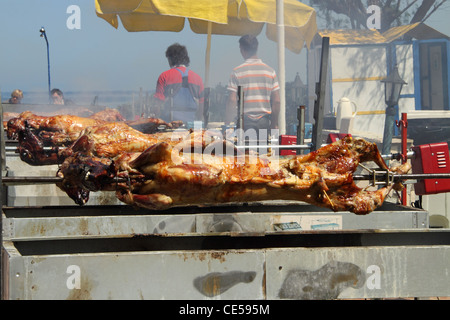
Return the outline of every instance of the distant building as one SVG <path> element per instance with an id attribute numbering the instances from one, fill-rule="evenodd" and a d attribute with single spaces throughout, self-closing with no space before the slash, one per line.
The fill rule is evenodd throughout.
<path id="1" fill-rule="evenodd" d="M 357 113 L 353 122 L 353 131 L 358 132 L 366 132 L 377 135 L 382 136 L 384 127 L 385 109 L 384 83 L 380 83 L 394 66 L 398 64 L 399 74 L 409 84 L 404 86 L 398 108 L 398 114 L 429 110 L 450 110 L 449 103 L 450 57 L 450 41 L 449 37 L 422 23 L 418 23 L 410 25 L 395 27 L 383 33 L 373 30 L 323 30 L 319 32 L 308 53 L 308 86 L 309 122 L 313 119 L 313 110 L 315 95 L 315 85 L 319 77 L 322 37 L 330 37 L 330 58 L 328 88 L 325 99 L 325 116 L 328 120 L 335 116 L 339 100 L 345 97 L 357 105 Z"/>

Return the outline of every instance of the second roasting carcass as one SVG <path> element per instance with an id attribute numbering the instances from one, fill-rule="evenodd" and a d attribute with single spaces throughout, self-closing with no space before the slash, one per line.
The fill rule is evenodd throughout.
<path id="1" fill-rule="evenodd" d="M 353 174 L 361 162 L 373 161 L 382 169 L 388 170 L 378 151 L 377 146 L 362 139 L 346 138 L 305 155 L 288 158 L 266 158 L 247 155 L 235 156 L 226 156 L 210 154 L 185 153 L 165 142 L 159 142 L 141 153 L 124 153 L 113 159 L 92 156 L 82 152 L 76 152 L 65 160 L 57 174 L 63 179 L 58 186 L 80 205 L 85 204 L 91 191 L 115 191 L 117 198 L 129 205 L 157 210 L 165 209 L 176 206 L 207 205 L 250 202 L 268 200 L 292 200 L 303 201 L 321 207 L 329 208 L 334 211 L 349 211 L 359 215 L 368 214 L 381 205 L 392 187 L 401 187 L 392 185 L 373 191 L 362 189 L 353 182 Z"/>
<path id="2" fill-rule="evenodd" d="M 8 120 L 7 133 L 9 139 L 18 139 L 18 152 L 22 160 L 31 165 L 48 165 L 61 163 L 64 159 L 64 155 L 70 152 L 72 145 L 76 145 L 79 137 L 86 134 L 95 135 L 95 140 L 108 141 L 103 144 L 111 146 L 120 142 L 125 145 L 125 138 L 129 146 L 141 142 L 139 149 L 133 148 L 127 151 L 142 151 L 156 142 L 159 137 L 158 133 L 147 133 L 153 132 L 161 125 L 172 128 L 177 128 L 181 123 L 175 122 L 168 124 L 161 119 L 149 118 L 132 121 L 112 121 L 121 119 L 117 113 L 106 110 L 87 118 L 72 115 L 38 116 L 30 112 L 24 112 L 18 117 Z M 121 131 L 120 139 L 116 134 Z"/>
<path id="3" fill-rule="evenodd" d="M 127 121 L 116 109 L 106 109 L 96 113 L 89 117 L 82 117 L 68 114 L 51 116 L 43 116 L 37 115 L 29 111 L 24 112 L 15 117 L 8 120 L 6 127 L 6 132 L 9 139 L 19 139 L 21 134 L 28 129 L 40 139 L 45 146 L 66 146 L 76 140 L 81 132 L 88 127 L 101 125 L 109 123 L 124 123 L 140 132 L 149 134 L 156 132 L 158 127 L 163 126 L 167 128 L 178 128 L 183 124 L 178 121 L 169 123 L 157 118 L 144 118 Z"/>
<path id="4" fill-rule="evenodd" d="M 152 134 L 146 134 L 134 129 L 123 122 L 110 122 L 102 124 L 88 127 L 83 130 L 72 144 L 64 148 L 60 149 L 58 147 L 46 148 L 42 139 L 30 130 L 26 129 L 20 132 L 18 150 L 21 160 L 31 165 L 43 165 L 60 164 L 68 157 L 75 153 L 80 152 L 96 157 L 113 158 L 123 153 L 136 152 L 143 152 L 148 148 L 160 142 L 166 142 L 171 145 L 190 146 L 194 144 L 199 145 L 201 150 L 205 148 L 207 144 L 214 142 L 214 135 L 207 135 L 207 130 L 199 130 L 195 133 L 191 130 L 179 130 L 172 132 L 160 132 Z"/>

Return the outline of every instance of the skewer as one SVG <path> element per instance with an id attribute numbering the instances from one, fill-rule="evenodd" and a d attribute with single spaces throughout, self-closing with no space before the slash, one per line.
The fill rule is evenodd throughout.
<path id="1" fill-rule="evenodd" d="M 35 185 L 46 184 L 55 184 L 63 181 L 63 179 L 59 177 L 16 177 L 2 177 L 2 183 L 7 186 L 20 185 L 30 185 L 37 184 Z M 414 180 L 437 179 L 450 179 L 450 173 L 448 174 L 440 173 L 442 174 L 393 174 L 389 173 L 391 181 L 395 182 L 397 181 Z M 365 180 L 370 181 L 374 180 L 374 174 L 362 174 L 360 175 L 353 175 L 353 179 L 356 181 L 363 181 Z M 381 182 L 381 184 L 386 183 L 386 172 L 377 172 L 375 175 L 375 179 Z M 115 178 L 111 179 L 111 183 L 128 183 L 129 180 L 126 178 Z"/>
<path id="2" fill-rule="evenodd" d="M 17 146 L 5 146 L 5 151 L 11 153 L 17 153 Z M 55 148 L 53 147 L 43 147 L 42 150 L 44 151 L 48 151 L 55 150 Z M 62 150 L 64 148 L 58 148 L 58 150 Z"/>
<path id="3" fill-rule="evenodd" d="M 311 148 L 311 144 L 297 145 L 279 145 L 273 144 L 275 145 L 250 145 L 236 146 L 236 149 L 251 149 L 255 148 L 260 149 L 271 149 L 269 148 L 276 149 L 309 149 Z"/>
<path id="4" fill-rule="evenodd" d="M 389 173 L 393 181 L 414 180 L 439 179 L 450 179 L 450 173 L 420 174 L 393 174 Z M 374 176 L 373 174 L 365 174 L 361 175 L 353 175 L 353 179 L 356 181 L 369 180 L 373 180 Z M 386 181 L 386 172 L 377 172 L 375 174 L 378 181 Z"/>
<path id="5" fill-rule="evenodd" d="M 54 184 L 59 183 L 63 181 L 63 178 L 57 177 L 20 177 L 14 176 L 16 177 L 3 177 L 2 179 L 2 183 L 7 186 L 22 185 L 33 185 L 50 184 Z M 119 183 L 128 182 L 128 180 L 124 178 L 119 178 L 117 179 L 111 179 L 111 183 L 115 183 L 115 182 Z"/>
<path id="6" fill-rule="evenodd" d="M 388 160 L 401 160 L 402 158 L 402 154 L 400 153 L 392 153 L 394 154 L 383 155 L 381 156 L 385 161 Z M 406 157 L 409 159 L 414 158 L 412 157 L 416 154 L 415 153 L 414 151 L 409 151 L 408 153 L 407 151 Z"/>
<path id="7" fill-rule="evenodd" d="M 333 209 L 334 209 L 334 205 L 332 201 L 325 190 L 323 190 L 323 192 L 325 196 L 329 202 Z"/>
<path id="8" fill-rule="evenodd" d="M 56 177 L 3 177 L 2 180 L 3 184 L 8 186 L 17 185 L 27 185 L 38 184 L 36 185 L 43 184 L 55 184 L 62 181 L 62 178 Z"/>
<path id="9" fill-rule="evenodd" d="M 296 149 L 303 150 L 311 149 L 312 145 L 310 142 L 305 144 L 297 145 L 280 145 L 276 144 L 258 145 L 259 144 L 253 145 L 237 145 L 236 148 L 239 149 L 251 149 L 255 148 L 262 149 L 269 149 L 269 148 L 281 150 L 288 149 Z M 4 151 L 15 153 L 17 148 L 18 140 L 6 140 L 5 143 L 7 144 Z M 382 155 L 383 160 L 397 160 L 401 158 L 401 154 L 397 153 L 396 154 Z M 414 151 L 407 152 L 407 158 L 412 158 L 414 155 Z M 52 150 L 52 147 L 43 147 L 43 150 L 48 150 L 48 151 Z M 64 148 L 59 147 L 59 151 Z M 323 146 L 326 144 L 322 145 Z"/>

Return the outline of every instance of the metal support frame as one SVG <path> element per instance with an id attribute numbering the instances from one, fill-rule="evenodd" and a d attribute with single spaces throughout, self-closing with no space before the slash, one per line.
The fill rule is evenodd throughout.
<path id="1" fill-rule="evenodd" d="M 384 128 L 383 137 L 382 154 L 387 154 L 391 153 L 392 138 L 394 134 L 395 120 L 397 113 L 395 106 L 388 106 L 386 109 L 385 127 Z"/>
<path id="2" fill-rule="evenodd" d="M 238 91 L 237 93 L 238 97 L 238 101 L 237 108 L 238 106 L 237 113 L 237 127 L 236 125 L 237 133 L 237 138 L 238 146 L 240 146 L 244 145 L 243 136 L 244 138 L 243 130 L 244 132 L 244 90 L 242 86 L 238 86 Z"/>
<path id="3" fill-rule="evenodd" d="M 3 300 L 3 272 L 4 274 L 3 266 L 4 268 L 3 259 L 3 209 L 3 199 L 4 193 L 3 180 L 2 182 L 3 176 L 3 171 L 6 166 L 5 142 L 4 136 L 3 117 L 3 105 L 1 101 L 1 91 L 0 94 L 0 158 L 1 156 L 0 163 L 0 214 L 0 255 L 1 259 L 0 266 L 0 300 Z"/>
<path id="4" fill-rule="evenodd" d="M 207 128 L 209 123 L 209 119 L 210 113 L 209 115 L 210 102 L 210 98 L 211 88 L 207 87 L 204 91 L 204 97 L 203 114 L 204 128 Z"/>
<path id="5" fill-rule="evenodd" d="M 316 92 L 317 98 L 315 102 L 314 111 L 314 118 L 315 122 L 313 126 L 312 141 L 312 151 L 319 149 L 322 143 L 323 120 L 324 116 L 324 106 L 326 94 L 326 88 L 328 77 L 329 51 L 330 39 L 329 37 L 324 37 L 322 41 L 321 63 L 320 72 L 320 76 L 319 81 L 316 85 Z"/>
<path id="6" fill-rule="evenodd" d="M 51 82 L 50 67 L 49 48 L 49 44 L 45 29 L 42 26 L 40 30 L 41 34 L 40 36 L 44 38 L 46 42 L 47 56 L 48 77 L 48 88 L 49 98 L 49 102 L 51 102 Z"/>
<path id="7" fill-rule="evenodd" d="M 402 164 L 405 164 L 407 161 L 407 127 L 408 129 L 407 113 L 402 113 L 402 120 L 398 121 L 396 121 L 396 126 L 400 128 L 401 130 L 401 150 Z M 405 187 L 402 191 L 402 194 L 401 199 L 402 205 L 407 205 L 407 191 Z"/>
<path id="8" fill-rule="evenodd" d="M 305 135 L 305 106 L 300 106 L 297 111 L 298 124 L 297 129 L 297 144 L 300 145 L 304 145 Z M 297 149 L 296 154 L 297 152 L 297 155 L 303 154 L 303 150 L 301 149 Z"/>

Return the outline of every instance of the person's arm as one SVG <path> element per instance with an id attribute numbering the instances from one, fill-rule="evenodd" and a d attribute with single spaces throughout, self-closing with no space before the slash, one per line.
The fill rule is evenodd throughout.
<path id="1" fill-rule="evenodd" d="M 157 82 L 156 87 L 155 93 L 152 100 L 153 100 L 153 111 L 156 117 L 162 117 L 162 115 L 165 99 L 164 91 L 165 85 L 165 81 L 164 74 L 161 74 L 158 78 Z"/>
<path id="2" fill-rule="evenodd" d="M 280 109 L 280 97 L 279 90 L 275 90 L 277 91 L 273 91 L 271 95 L 271 105 L 272 109 L 271 122 L 271 129 L 278 129 L 278 125 Z"/>
<path id="3" fill-rule="evenodd" d="M 238 82 L 235 75 L 234 70 L 231 74 L 227 87 L 228 93 L 228 97 L 226 106 L 225 123 L 228 126 L 231 122 L 236 121 L 237 117 L 237 98 Z"/>
<path id="4" fill-rule="evenodd" d="M 195 116 L 196 120 L 200 121 L 204 121 L 207 119 L 204 119 L 204 99 L 198 99 L 198 108 Z"/>
<path id="5" fill-rule="evenodd" d="M 205 90 L 203 82 L 199 76 L 199 96 L 197 100 L 195 97 L 193 98 L 196 99 L 198 106 L 197 111 L 195 116 L 197 121 L 206 121 L 205 117 L 204 119 L 205 98 L 209 98 L 210 97 L 205 97 L 205 95 L 210 93 L 205 92 L 208 90 Z M 191 92 L 194 96 L 194 92 L 192 91 Z"/>
<path id="6" fill-rule="evenodd" d="M 164 102 L 160 100 L 159 99 L 154 97 L 152 100 L 152 113 L 154 113 L 155 117 L 162 117 L 162 111 Z"/>

